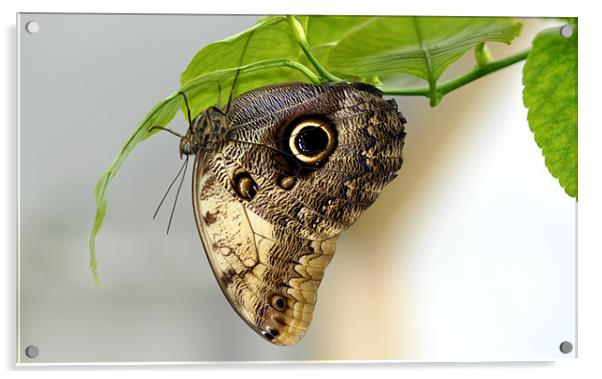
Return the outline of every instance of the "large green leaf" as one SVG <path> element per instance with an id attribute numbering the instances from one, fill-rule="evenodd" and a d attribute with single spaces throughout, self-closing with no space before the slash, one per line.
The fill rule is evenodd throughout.
<path id="1" fill-rule="evenodd" d="M 327 63 L 331 51 L 345 34 L 350 32 L 355 28 L 375 18 L 374 16 L 308 16 L 307 26 L 305 29 L 308 43 L 311 48 L 312 54 L 323 64 Z M 343 73 L 337 73 L 341 78 L 353 81 L 360 81 L 359 77 L 352 75 L 346 75 Z M 311 66 L 306 56 L 301 56 L 300 63 Z"/>
<path id="2" fill-rule="evenodd" d="M 538 145 L 542 150 L 548 170 L 554 177 L 559 179 L 560 184 L 569 196 L 576 197 L 578 192 L 577 179 L 578 175 L 577 142 L 577 29 L 575 24 L 573 35 L 569 38 L 563 37 L 560 33 L 560 28 L 553 28 L 542 31 L 535 38 L 523 70 L 523 101 L 528 110 L 528 123 Z"/>
<path id="3" fill-rule="evenodd" d="M 93 275 L 95 283 L 99 284 L 99 278 L 97 272 L 96 247 L 95 240 L 104 220 L 107 205 L 106 198 L 106 191 L 109 184 L 124 161 L 138 143 L 152 134 L 151 127 L 157 125 L 165 125 L 171 121 L 180 107 L 182 97 L 175 94 L 156 104 L 126 143 L 118 155 L 103 174 L 97 183 L 95 189 L 95 195 L 97 208 L 94 225 L 91 232 L 89 241 L 90 257 L 90 265 Z"/>
<path id="4" fill-rule="evenodd" d="M 247 65 L 258 62 L 279 59 L 288 59 L 292 61 L 298 61 L 302 54 L 302 50 L 291 35 L 286 16 L 273 16 L 261 20 L 254 26 L 234 36 L 207 45 L 197 52 L 181 75 L 180 80 L 183 87 L 201 75 Z M 195 90 L 193 94 L 187 93 L 190 104 L 192 114 L 196 115 L 208 107 L 218 103 L 218 94 L 221 87 L 221 106 L 227 102 L 235 71 L 231 71 L 228 75 L 222 75 L 210 83 L 211 88 L 204 88 L 203 94 Z M 293 81 L 308 81 L 308 78 L 297 71 L 286 68 L 275 68 L 264 72 L 260 75 L 255 75 L 253 80 L 241 76 L 236 85 L 236 93 L 240 94 L 252 89 L 266 85 L 282 82 Z M 303 26 L 307 27 L 307 17 L 297 17 Z"/>
<path id="5" fill-rule="evenodd" d="M 318 46 L 328 44 L 332 44 L 333 46 L 341 39 L 343 35 L 349 32 L 357 26 L 375 18 L 374 16 L 309 16 L 306 30 L 308 43 L 312 48 Z"/>
<path id="6" fill-rule="evenodd" d="M 428 81 L 432 87 L 448 66 L 478 44 L 490 41 L 509 43 L 520 33 L 521 25 L 508 18 L 420 17 L 375 17 L 360 25 L 344 35 L 330 53 L 327 67 L 339 72 L 364 78 L 394 73 L 406 73 Z"/>
<path id="7" fill-rule="evenodd" d="M 273 16 L 261 20 L 254 26 L 240 33 L 222 40 L 211 43 L 205 46 L 195 54 L 182 74 L 180 78 L 182 86 L 199 75 L 211 72 L 244 65 L 254 62 L 278 58 L 286 58 L 297 59 L 301 54 L 301 50 L 294 39 L 290 36 L 288 23 L 285 16 Z M 307 23 L 307 17 L 297 18 L 305 27 Z"/>

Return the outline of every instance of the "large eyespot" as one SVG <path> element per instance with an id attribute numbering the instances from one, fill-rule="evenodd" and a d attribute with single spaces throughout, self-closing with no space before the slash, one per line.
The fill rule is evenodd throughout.
<path id="1" fill-rule="evenodd" d="M 317 118 L 309 118 L 301 121 L 295 124 L 293 124 L 288 135 L 288 148 L 296 159 L 301 162 L 308 165 L 314 165 L 320 163 L 332 153 L 336 145 L 336 133 L 333 126 L 324 120 Z"/>
<path id="2" fill-rule="evenodd" d="M 234 176 L 233 181 L 234 188 L 237 194 L 242 198 L 246 200 L 250 200 L 256 195 L 258 188 L 257 184 L 251 176 L 246 172 L 240 172 Z"/>

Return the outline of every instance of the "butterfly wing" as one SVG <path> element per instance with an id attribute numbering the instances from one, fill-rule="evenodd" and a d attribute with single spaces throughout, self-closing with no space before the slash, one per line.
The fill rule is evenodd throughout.
<path id="1" fill-rule="evenodd" d="M 302 338 L 311 322 L 318 287 L 335 250 L 336 240 L 341 232 L 352 224 L 366 208 L 373 203 L 384 186 L 393 179 L 402 162 L 401 151 L 405 134 L 404 121 L 393 102 L 382 99 L 382 95 L 374 87 L 344 83 L 327 85 L 289 84 L 266 87 L 243 94 L 234 100 L 227 117 L 225 138 L 217 149 L 204 152 L 195 159 L 193 186 L 193 201 L 196 220 L 207 256 L 222 290 L 238 314 L 257 332 L 275 344 L 290 345 Z"/>
<path id="2" fill-rule="evenodd" d="M 303 337 L 310 323 L 316 299 L 316 292 L 325 268 L 334 254 L 336 238 L 320 241 L 308 240 L 280 231 L 236 199 L 220 182 L 213 171 L 207 170 L 198 157 L 195 161 L 194 177 L 200 180 L 193 180 L 194 212 L 203 245 L 213 271 L 224 294 L 232 306 L 244 321 L 258 333 L 275 344 L 292 345 Z"/>
<path id="3" fill-rule="evenodd" d="M 227 117 L 229 142 L 221 150 L 228 171 L 242 170 L 251 173 L 261 191 L 246 205 L 270 222 L 306 238 L 323 239 L 334 237 L 354 223 L 362 212 L 374 202 L 386 184 L 395 178 L 402 163 L 402 152 L 405 136 L 404 119 L 393 100 L 385 100 L 377 89 L 369 85 L 341 83 L 318 85 L 299 83 L 287 83 L 251 91 L 236 98 Z M 300 162 L 296 153 L 286 148 L 293 139 L 295 127 L 309 118 L 325 122 L 333 131 L 336 141 L 334 148 L 322 161 L 307 165 Z M 279 185 L 282 178 L 294 178 L 296 184 L 288 190 Z"/>

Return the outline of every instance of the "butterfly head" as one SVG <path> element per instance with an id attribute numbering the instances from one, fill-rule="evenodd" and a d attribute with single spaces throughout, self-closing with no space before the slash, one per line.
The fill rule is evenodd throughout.
<path id="1" fill-rule="evenodd" d="M 218 107 L 211 107 L 191 121 L 188 129 L 185 135 L 181 138 L 179 150 L 181 156 L 186 155 L 196 155 L 198 151 L 207 149 L 210 146 L 217 146 L 224 137 L 224 129 L 225 115 Z"/>
<path id="2" fill-rule="evenodd" d="M 193 151 L 192 136 L 189 129 L 185 136 L 181 137 L 179 149 L 180 151 L 180 156 L 188 155 L 192 155 L 196 153 Z"/>

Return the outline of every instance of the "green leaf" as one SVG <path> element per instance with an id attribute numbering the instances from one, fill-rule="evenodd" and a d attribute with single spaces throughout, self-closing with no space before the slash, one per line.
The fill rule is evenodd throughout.
<path id="1" fill-rule="evenodd" d="M 356 27 L 374 18 L 373 16 L 308 16 L 308 19 L 306 31 L 308 43 L 315 58 L 323 64 L 327 63 L 331 51 L 345 34 L 351 31 Z M 352 81 L 359 81 L 360 77 L 338 73 L 343 78 Z M 302 55 L 299 62 L 309 66 L 310 63 L 306 56 Z"/>
<path id="2" fill-rule="evenodd" d="M 364 77 L 371 77 L 394 73 L 406 73 L 428 81 L 433 93 L 436 82 L 448 66 L 457 60 L 469 50 L 482 43 L 489 41 L 496 41 L 508 44 L 520 33 L 521 25 L 507 18 L 417 17 L 375 17 L 345 34 L 330 53 L 330 58 L 326 65 L 330 69 L 349 75 Z"/>
<path id="3" fill-rule="evenodd" d="M 242 32 L 228 38 L 208 44 L 196 53 L 180 77 L 182 86 L 199 75 L 224 69 L 246 65 L 254 62 L 279 58 L 288 58 L 295 59 L 299 57 L 301 53 L 299 46 L 290 36 L 289 27 L 285 16 L 275 16 L 262 19 L 254 26 Z M 305 17 L 302 22 L 308 23 Z M 246 50 L 243 57 L 243 52 L 246 44 Z"/>
<path id="4" fill-rule="evenodd" d="M 375 18 L 372 16 L 368 17 L 364 16 L 309 16 L 306 31 L 307 29 L 307 38 L 309 45 L 313 48 L 320 45 L 328 44 L 332 44 L 333 46 L 341 39 L 343 35 L 349 32 L 355 27 Z"/>
<path id="5" fill-rule="evenodd" d="M 546 165 L 552 176 L 559 179 L 559 183 L 568 195 L 576 198 L 578 193 L 577 182 L 578 175 L 577 146 L 577 34 L 577 26 L 573 25 L 574 33 L 569 39 L 561 36 L 559 27 L 548 29 L 541 32 L 535 38 L 523 70 L 523 101 L 528 110 L 528 123 L 538 145 L 542 150 Z"/>
<path id="6" fill-rule="evenodd" d="M 184 86 L 200 76 L 214 72 L 222 72 L 226 69 L 239 67 L 264 61 L 287 59 L 291 61 L 298 61 L 302 54 L 302 50 L 291 35 L 286 16 L 273 16 L 261 20 L 254 26 L 238 34 L 217 42 L 208 44 L 195 54 L 180 78 L 181 85 Z M 194 94 L 187 94 L 193 116 L 198 114 L 208 107 L 220 103 L 224 106 L 227 101 L 236 69 L 225 74 L 215 78 L 209 87 L 203 85 L 204 92 L 201 97 L 197 97 L 200 93 L 193 86 Z M 290 81 L 309 81 L 307 76 L 302 75 L 299 71 L 283 68 L 275 68 L 256 76 L 251 81 L 249 76 L 245 77 L 241 76 L 237 83 L 236 93 L 242 93 L 266 85 Z M 307 17 L 296 18 L 306 27 Z M 217 98 L 221 87 L 221 99 Z"/>
<path id="7" fill-rule="evenodd" d="M 148 114 L 142 123 L 136 130 L 123 147 L 119 154 L 103 174 L 97 183 L 95 189 L 95 193 L 97 209 L 94 224 L 91 232 L 89 241 L 90 257 L 90 265 L 96 286 L 99 284 L 99 277 L 97 271 L 96 246 L 95 240 L 104 220 L 107 205 L 106 198 L 106 189 L 125 159 L 139 142 L 147 138 L 151 135 L 157 132 L 157 130 L 151 130 L 152 126 L 159 125 L 165 125 L 171 121 L 177 112 L 182 102 L 182 96 L 175 94 L 157 104 Z"/>

